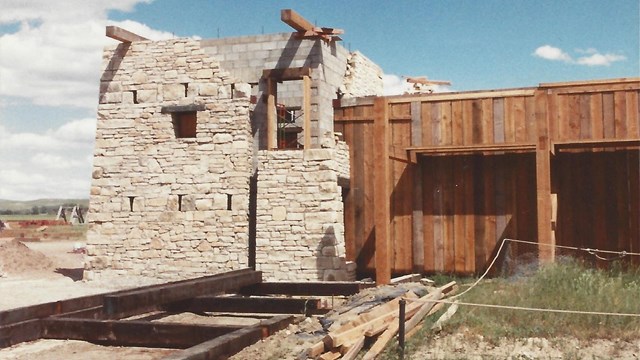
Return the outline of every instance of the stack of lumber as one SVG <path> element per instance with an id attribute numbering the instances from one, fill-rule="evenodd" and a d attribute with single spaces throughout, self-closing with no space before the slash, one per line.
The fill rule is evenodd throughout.
<path id="1" fill-rule="evenodd" d="M 417 326 L 424 317 L 435 312 L 434 305 L 453 289 L 456 283 L 451 282 L 419 298 L 410 291 L 387 302 L 376 306 L 332 330 L 319 342 L 310 347 L 307 352 L 307 358 L 326 360 L 341 359 L 355 359 L 364 346 L 366 338 L 370 338 L 373 343 L 362 359 L 374 359 L 383 351 L 387 344 L 399 331 L 399 305 L 402 298 L 407 299 L 405 311 L 405 331 L 409 332 Z"/>

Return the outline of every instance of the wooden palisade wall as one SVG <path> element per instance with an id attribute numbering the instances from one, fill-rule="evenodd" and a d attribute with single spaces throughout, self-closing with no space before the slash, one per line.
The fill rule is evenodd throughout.
<path id="1" fill-rule="evenodd" d="M 638 249 L 640 245 L 640 206 L 638 156 L 640 141 L 639 91 L 640 79 L 619 79 L 584 83 L 544 84 L 537 88 L 414 96 L 384 97 L 385 111 L 388 133 L 387 182 L 385 192 L 390 198 L 388 265 L 392 273 L 429 272 L 472 273 L 482 271 L 493 256 L 500 241 L 506 237 L 532 241 L 614 249 Z M 376 151 L 375 116 L 373 98 L 362 98 L 344 102 L 335 111 L 335 131 L 342 133 L 351 151 L 351 187 L 345 199 L 345 232 L 348 258 L 357 261 L 360 273 L 375 273 L 376 223 L 374 197 L 378 196 L 374 181 L 381 151 Z M 555 240 L 551 234 L 551 204 L 550 195 L 558 192 L 558 220 Z M 520 244 L 509 249 L 515 255 L 530 252 L 538 254 L 538 247 Z M 540 258 L 553 259 L 553 247 L 540 246 Z M 573 163 L 578 158 L 581 168 L 572 172 Z M 591 203 L 582 195 L 592 191 Z M 602 216 L 603 220 L 581 224 Z M 598 174 L 587 174 L 591 168 Z"/>

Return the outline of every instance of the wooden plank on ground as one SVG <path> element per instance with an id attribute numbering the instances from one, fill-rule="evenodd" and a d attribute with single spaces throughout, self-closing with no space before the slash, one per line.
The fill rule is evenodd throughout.
<path id="1" fill-rule="evenodd" d="M 355 343 L 349 346 L 347 351 L 343 354 L 342 360 L 354 360 L 357 356 L 360 351 L 363 347 L 365 342 L 365 337 L 361 336 Z"/>
<path id="2" fill-rule="evenodd" d="M 415 274 L 411 274 L 405 275 L 391 279 L 390 284 L 396 284 L 414 282 L 419 282 L 422 277 L 422 275 L 417 273 Z"/>
<path id="3" fill-rule="evenodd" d="M 0 326 L 0 349 L 18 344 L 24 342 L 37 340 L 42 337 L 42 324 L 40 319 L 34 319 L 14 323 L 9 325 Z"/>
<path id="4" fill-rule="evenodd" d="M 42 318 L 58 314 L 62 314 L 102 305 L 103 294 L 98 295 L 93 295 L 70 299 L 22 307 L 8 310 L 0 311 L 0 326 L 7 325 L 15 323 L 38 318 Z M 108 294 L 115 294 L 116 292 Z"/>
<path id="5" fill-rule="evenodd" d="M 242 269 L 235 271 L 194 279 L 165 284 L 156 288 L 146 289 L 137 289 L 104 296 L 104 303 L 105 313 L 112 317 L 125 317 L 168 303 L 203 295 L 234 292 L 246 286 L 260 283 L 262 278 L 261 272 L 250 269 Z"/>
<path id="6" fill-rule="evenodd" d="M 118 346 L 166 347 L 170 348 L 187 348 L 219 336 L 226 335 L 243 327 L 233 325 L 217 326 L 193 324 L 183 324 L 141 321 L 97 320 L 62 318 L 48 318 L 42 320 L 43 328 L 42 338 L 49 339 L 69 339 L 101 343 Z"/>
<path id="7" fill-rule="evenodd" d="M 371 282 L 367 283 L 363 282 L 339 282 L 264 282 L 244 287 L 241 289 L 241 293 L 247 295 L 264 295 L 275 294 L 301 296 L 334 296 L 338 295 L 347 296 L 356 294 L 363 289 L 371 287 L 375 287 L 375 283 Z"/>
<path id="8" fill-rule="evenodd" d="M 406 307 L 406 311 L 408 314 L 405 318 L 405 330 L 408 331 L 415 327 L 420 320 L 424 317 L 435 304 L 435 302 L 425 303 L 425 301 L 434 300 L 438 300 L 442 298 L 442 290 L 438 290 L 424 296 L 417 301 L 408 303 Z M 363 357 L 363 360 L 371 360 L 376 358 L 384 349 L 389 341 L 398 333 L 399 327 L 399 318 L 396 316 L 386 330 L 379 336 L 375 342 Z M 407 327 L 408 324 L 411 327 Z"/>
<path id="9" fill-rule="evenodd" d="M 262 313 L 285 314 L 319 315 L 327 313 L 330 309 L 324 309 L 322 308 L 320 299 L 306 298 L 258 297 L 216 296 L 201 296 L 190 299 L 166 305 L 167 311 L 174 312 L 222 312 L 245 313 Z"/>
<path id="10" fill-rule="evenodd" d="M 233 355 L 246 347 L 255 343 L 262 339 L 262 332 L 261 328 L 253 326 L 240 329 L 235 331 L 204 342 L 184 350 L 162 358 L 162 360 L 217 360 Z"/>

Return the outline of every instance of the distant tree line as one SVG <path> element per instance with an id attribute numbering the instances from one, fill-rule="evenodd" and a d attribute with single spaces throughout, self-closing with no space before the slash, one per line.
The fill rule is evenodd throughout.
<path id="1" fill-rule="evenodd" d="M 57 215 L 60 205 L 48 205 L 44 206 L 34 206 L 29 209 L 18 209 L 14 210 L 8 209 L 0 209 L 0 215 Z M 73 203 L 66 203 L 62 204 L 63 208 L 72 208 L 77 205 Z M 87 210 L 81 206 L 80 207 L 84 214 Z"/>

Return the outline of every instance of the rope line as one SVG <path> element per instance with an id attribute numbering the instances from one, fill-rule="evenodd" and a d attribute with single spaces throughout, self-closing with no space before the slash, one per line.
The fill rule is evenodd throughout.
<path id="1" fill-rule="evenodd" d="M 492 308 L 518 310 L 544 312 L 592 315 L 615 316 L 640 317 L 640 314 L 632 313 L 622 313 L 602 312 L 556 309 L 525 307 L 518 306 L 470 303 L 450 300 L 458 298 L 467 293 L 480 283 L 487 275 L 499 257 L 506 242 L 522 243 L 527 244 L 548 246 L 581 251 L 585 251 L 601 260 L 609 261 L 618 259 L 627 256 L 640 256 L 640 253 L 636 253 L 623 251 L 614 251 L 575 247 L 540 243 L 515 239 L 504 238 L 501 243 L 494 257 L 485 271 L 470 287 L 461 293 L 450 297 L 446 301 L 445 299 L 435 300 L 425 300 L 406 298 L 404 300 L 425 303 L 434 303 L 457 304 L 461 305 Z M 620 255 L 616 258 L 606 258 L 602 257 L 597 253 L 614 254 Z"/>
<path id="2" fill-rule="evenodd" d="M 629 252 L 625 251 L 621 251 L 601 250 L 597 249 L 576 247 L 561 245 L 552 244 L 540 243 L 529 241 L 514 239 L 505 238 L 503 241 L 507 241 L 511 242 L 528 244 L 535 245 L 539 245 L 558 248 L 574 250 L 583 251 L 587 252 L 593 255 L 596 253 L 610 254 L 614 254 L 624 256 L 640 256 L 640 253 Z"/>
<path id="3" fill-rule="evenodd" d="M 572 314 L 591 315 L 617 316 L 628 317 L 640 317 L 640 314 L 636 313 L 619 313 L 607 312 L 587 311 L 573 310 L 557 309 L 541 308 L 527 307 L 504 305 L 489 304 L 473 303 L 447 300 L 443 299 L 439 300 L 427 300 L 404 298 L 409 301 L 424 303 L 433 303 L 456 304 L 460 305 L 481 307 L 503 309 L 520 310 L 541 312 L 560 313 Z"/>

